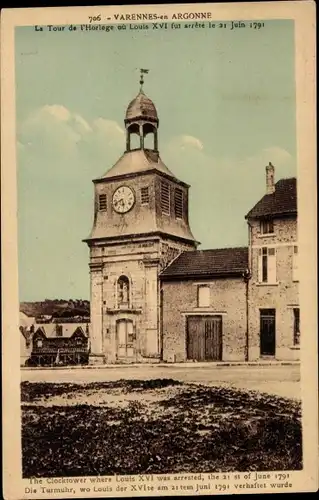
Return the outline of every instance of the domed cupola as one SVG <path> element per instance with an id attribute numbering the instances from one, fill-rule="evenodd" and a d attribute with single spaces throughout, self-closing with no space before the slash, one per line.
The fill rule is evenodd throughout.
<path id="1" fill-rule="evenodd" d="M 157 132 L 159 121 L 156 108 L 153 102 L 145 94 L 143 90 L 144 78 L 144 74 L 149 71 L 141 68 L 140 86 L 140 90 L 137 96 L 129 103 L 124 121 L 126 129 L 126 152 L 131 151 L 134 149 L 139 149 L 144 150 L 145 137 L 151 134 L 153 135 L 153 142 L 152 147 L 147 149 L 157 152 L 158 150 L 158 136 Z M 135 148 L 131 148 L 131 135 L 136 134 L 139 138 L 139 147 Z"/>
<path id="2" fill-rule="evenodd" d="M 132 121 L 141 120 L 153 122 L 158 124 L 158 117 L 156 109 L 154 104 L 144 93 L 142 88 L 139 93 L 130 103 L 128 107 L 126 112 L 125 123 L 131 123 Z"/>

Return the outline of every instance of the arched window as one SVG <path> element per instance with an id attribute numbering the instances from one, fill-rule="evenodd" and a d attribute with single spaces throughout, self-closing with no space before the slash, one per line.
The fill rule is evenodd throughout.
<path id="1" fill-rule="evenodd" d="M 120 276 L 117 283 L 117 293 L 118 305 L 121 306 L 128 306 L 129 304 L 129 279 L 125 276 Z"/>

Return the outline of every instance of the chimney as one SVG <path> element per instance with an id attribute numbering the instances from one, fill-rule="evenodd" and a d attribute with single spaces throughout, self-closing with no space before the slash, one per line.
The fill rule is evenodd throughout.
<path id="1" fill-rule="evenodd" d="M 271 194 L 275 192 L 275 182 L 274 177 L 275 173 L 275 169 L 271 162 L 268 163 L 270 164 L 266 166 L 266 192 L 267 194 Z"/>

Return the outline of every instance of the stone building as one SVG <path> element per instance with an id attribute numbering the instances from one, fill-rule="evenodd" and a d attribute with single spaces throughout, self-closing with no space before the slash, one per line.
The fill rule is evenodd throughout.
<path id="1" fill-rule="evenodd" d="M 247 317 L 246 312 L 247 288 L 246 271 L 248 264 L 248 249 L 244 247 L 209 250 L 199 250 L 183 253 L 161 273 L 162 307 L 163 360 L 180 362 L 188 360 L 199 361 L 226 361 L 245 360 L 246 348 Z"/>
<path id="2" fill-rule="evenodd" d="M 249 265 L 252 274 L 249 286 L 249 359 L 254 360 L 260 357 L 271 357 L 281 360 L 299 359 L 300 323 L 298 284 L 299 280 L 298 267 L 297 199 L 296 178 L 282 179 L 275 183 L 274 179 L 275 171 L 273 165 L 266 166 L 266 194 L 252 209 L 246 216 L 249 229 Z"/>
<path id="3" fill-rule="evenodd" d="M 211 250 L 198 250 L 181 254 L 160 274 L 162 295 L 162 317 L 163 361 L 255 361 L 261 359 L 292 360 L 299 359 L 300 324 L 299 313 L 298 283 L 297 199 L 295 178 L 279 180 L 275 185 L 274 178 L 274 167 L 270 164 L 266 169 L 266 194 L 246 215 L 249 231 L 249 243 L 247 248 L 230 248 Z"/>
<path id="4" fill-rule="evenodd" d="M 189 226 L 188 209 L 189 185 L 176 178 L 161 159 L 158 148 L 159 119 L 155 105 L 144 93 L 141 85 L 140 93 L 128 106 L 125 117 L 126 149 L 118 161 L 101 177 L 93 181 L 95 192 L 93 229 L 86 241 L 90 252 L 91 305 L 91 363 L 157 362 L 161 360 L 172 362 L 191 360 L 235 361 L 256 360 L 263 356 L 278 359 L 294 359 L 298 357 L 299 335 L 299 317 L 297 271 L 297 222 L 296 179 L 284 179 L 274 183 L 274 167 L 270 164 L 266 169 L 267 193 L 246 216 L 249 229 L 248 247 L 207 250 L 197 250 L 198 245 Z"/>

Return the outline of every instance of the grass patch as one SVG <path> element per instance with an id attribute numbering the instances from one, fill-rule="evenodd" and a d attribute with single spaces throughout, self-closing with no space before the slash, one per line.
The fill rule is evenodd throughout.
<path id="1" fill-rule="evenodd" d="M 186 384 L 169 379 L 143 381 L 133 380 L 84 384 L 55 384 L 23 383 L 21 387 L 22 402 L 23 477 L 39 477 L 196 472 L 226 472 L 264 470 L 295 470 L 302 469 L 301 403 L 272 396 L 217 387 L 210 387 Z M 82 394 L 87 392 L 96 395 L 95 405 L 83 404 L 70 406 L 64 400 L 64 404 L 48 407 L 44 404 L 52 397 Z M 125 406 L 99 405 L 99 397 L 107 395 L 111 398 L 115 392 L 126 402 Z"/>

